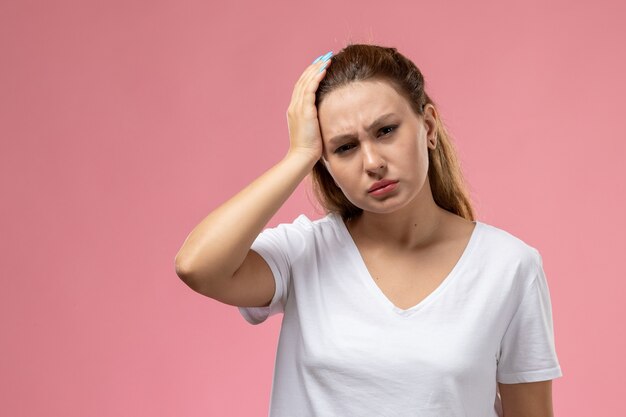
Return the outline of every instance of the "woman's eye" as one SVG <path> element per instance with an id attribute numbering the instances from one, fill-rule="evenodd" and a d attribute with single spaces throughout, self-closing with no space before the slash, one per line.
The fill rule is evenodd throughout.
<path id="1" fill-rule="evenodd" d="M 347 144 L 349 145 L 344 145 L 340 147 L 337 148 L 333 153 L 340 154 L 351 148 L 346 148 L 352 146 L 352 145 Z"/>
<path id="2" fill-rule="evenodd" d="M 393 130 L 398 126 L 387 126 L 380 129 L 381 133 L 382 132 L 388 129 Z M 385 135 L 387 134 L 391 132 L 389 132 L 388 133 L 384 133 Z"/>

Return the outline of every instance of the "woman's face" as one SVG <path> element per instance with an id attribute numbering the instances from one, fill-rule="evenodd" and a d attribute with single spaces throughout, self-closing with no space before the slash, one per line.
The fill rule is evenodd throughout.
<path id="1" fill-rule="evenodd" d="M 329 93 L 318 106 L 318 116 L 323 142 L 323 162 L 337 185 L 352 204 L 366 211 L 380 213 L 389 213 L 416 201 L 420 192 L 431 193 L 427 179 L 428 165 L 428 148 L 435 148 L 435 114 L 432 105 L 427 105 L 424 116 L 419 118 L 412 110 L 408 101 L 394 90 L 388 82 L 376 80 L 369 80 L 350 83 Z M 374 183 L 382 179 L 397 181 L 394 190 L 377 196 L 368 191 Z"/>

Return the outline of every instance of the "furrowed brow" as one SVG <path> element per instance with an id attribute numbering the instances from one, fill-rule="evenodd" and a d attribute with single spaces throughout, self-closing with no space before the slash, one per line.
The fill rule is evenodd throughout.
<path id="1" fill-rule="evenodd" d="M 349 134 L 342 134 L 332 137 L 329 141 L 329 145 L 333 145 L 338 143 L 346 139 L 351 139 L 356 137 L 356 135 L 348 133 Z M 385 120 L 390 117 L 395 116 L 395 113 L 387 113 L 377 118 L 373 123 L 368 126 L 368 130 L 372 130 L 375 127 L 380 124 Z"/>

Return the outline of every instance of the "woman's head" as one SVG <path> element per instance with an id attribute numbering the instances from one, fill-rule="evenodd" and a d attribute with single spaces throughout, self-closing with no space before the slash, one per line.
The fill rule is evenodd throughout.
<path id="1" fill-rule="evenodd" d="M 425 92 L 423 76 L 417 67 L 395 49 L 373 45 L 352 44 L 348 46 L 332 57 L 332 61 L 316 92 L 316 103 L 324 147 L 322 157 L 313 168 L 312 177 L 313 187 L 318 199 L 327 212 L 336 212 L 346 219 L 358 216 L 364 209 L 370 211 L 383 211 L 393 207 L 398 198 L 408 198 L 420 192 L 425 184 L 429 188 L 435 202 L 440 207 L 473 221 L 474 215 L 454 149 L 436 109 L 436 105 Z M 396 201 L 390 192 L 389 203 L 384 196 L 375 197 L 367 192 L 368 188 L 381 178 L 399 181 Z"/>

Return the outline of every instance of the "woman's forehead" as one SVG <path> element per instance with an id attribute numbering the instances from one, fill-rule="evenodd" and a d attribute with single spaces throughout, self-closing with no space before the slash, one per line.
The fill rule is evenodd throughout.
<path id="1" fill-rule="evenodd" d="M 322 103 L 329 101 L 344 101 L 353 98 L 358 98 L 362 96 L 373 95 L 378 95 L 382 94 L 389 98 L 395 98 L 400 96 L 389 81 L 378 79 L 370 79 L 372 80 L 352 81 L 327 93 Z"/>
<path id="2" fill-rule="evenodd" d="M 318 108 L 320 123 L 340 127 L 336 125 L 359 123 L 369 124 L 384 114 L 391 113 L 402 115 L 409 109 L 409 104 L 404 97 L 397 93 L 395 89 L 386 81 L 360 81 L 350 83 L 331 92 L 327 95 Z"/>

